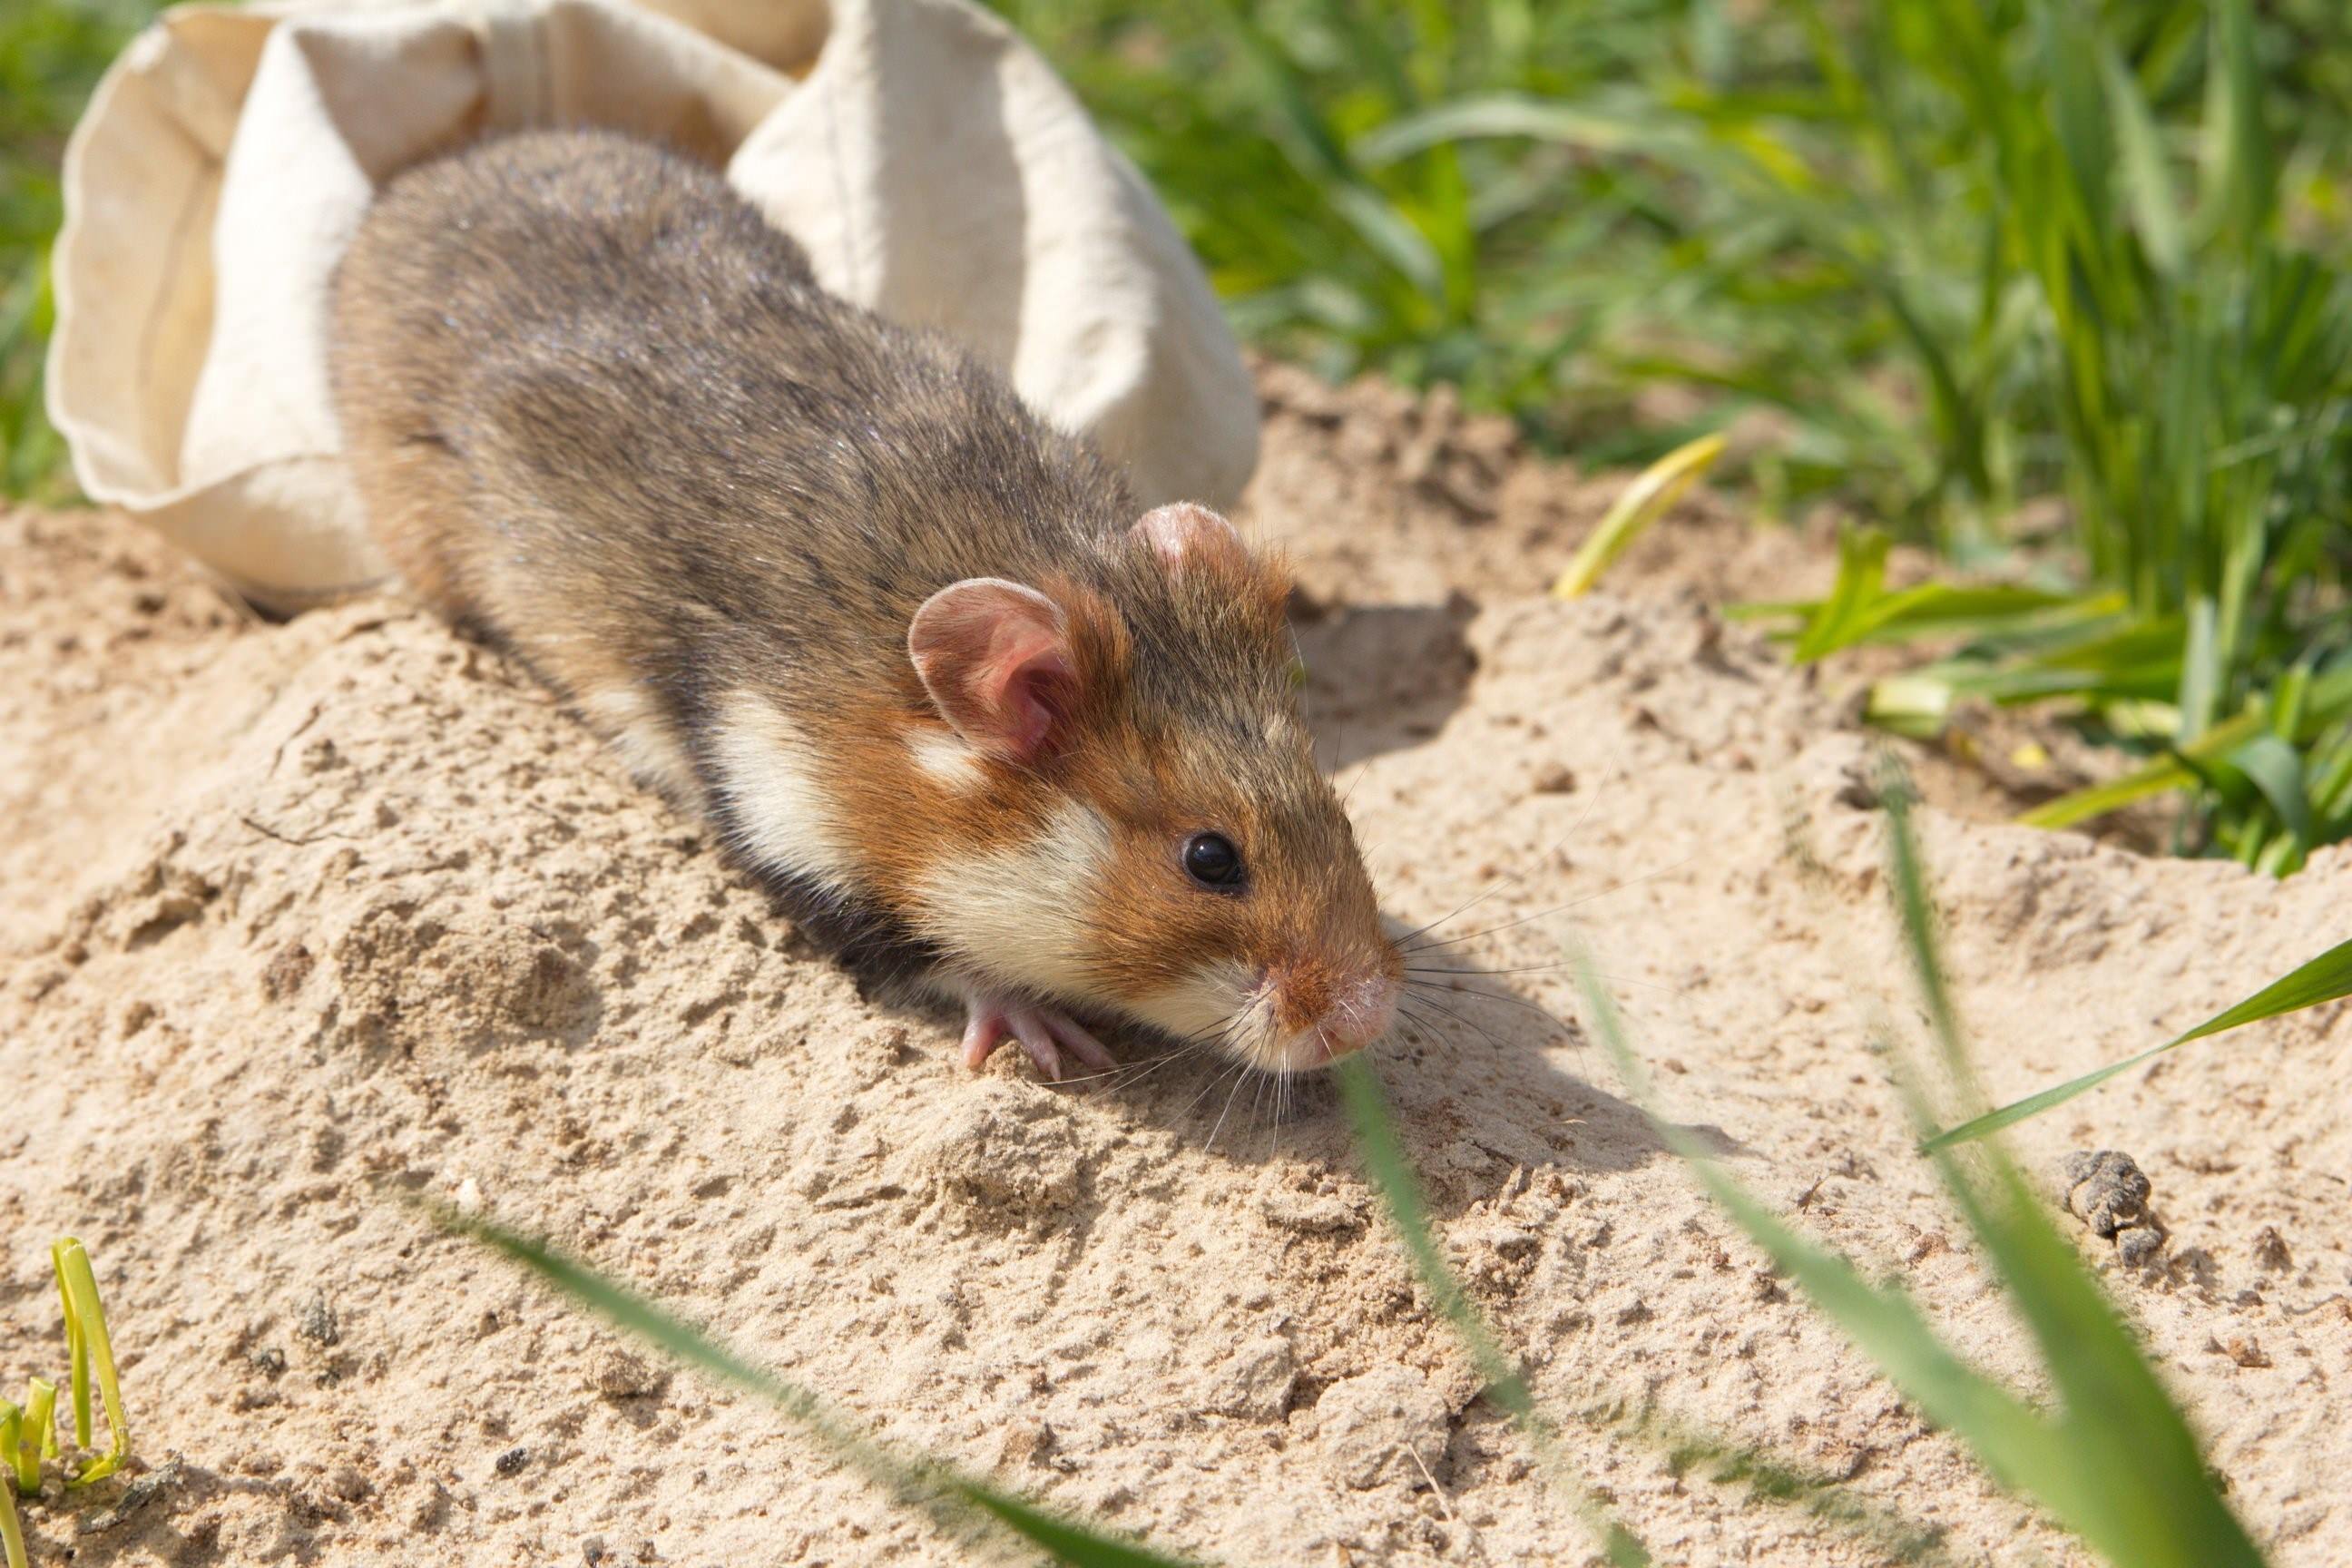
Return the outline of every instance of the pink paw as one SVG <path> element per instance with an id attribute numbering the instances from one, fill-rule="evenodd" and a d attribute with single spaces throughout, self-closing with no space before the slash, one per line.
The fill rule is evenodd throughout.
<path id="1" fill-rule="evenodd" d="M 1118 1066 L 1116 1059 L 1088 1030 L 1057 1009 L 1024 1004 L 1007 1004 L 993 998 L 975 995 L 968 1000 L 969 1021 L 962 1040 L 965 1066 L 977 1071 L 1007 1037 L 1016 1040 L 1044 1076 L 1054 1082 L 1062 1080 L 1062 1051 L 1066 1050 L 1080 1063 L 1097 1070 L 1110 1070 Z"/>

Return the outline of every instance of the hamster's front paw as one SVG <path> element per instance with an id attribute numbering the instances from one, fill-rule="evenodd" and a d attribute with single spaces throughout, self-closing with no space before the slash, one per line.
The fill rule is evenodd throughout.
<path id="1" fill-rule="evenodd" d="M 1105 1071 L 1117 1068 L 1117 1060 L 1087 1029 L 1057 1009 L 975 993 L 967 996 L 969 1020 L 962 1040 L 965 1066 L 977 1071 L 1008 1037 L 1016 1040 L 1045 1077 L 1055 1081 L 1061 1081 L 1063 1049 L 1088 1068 Z"/>

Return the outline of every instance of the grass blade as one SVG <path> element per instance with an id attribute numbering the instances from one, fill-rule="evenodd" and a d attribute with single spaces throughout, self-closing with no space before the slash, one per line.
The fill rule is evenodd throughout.
<path id="1" fill-rule="evenodd" d="M 1590 591 L 1601 574 L 1654 521 L 1666 513 L 1696 479 L 1703 476 L 1726 449 L 1726 437 L 1714 434 L 1676 447 L 1642 472 L 1621 494 L 1584 541 L 1550 591 L 1555 598 L 1574 598 Z"/>
<path id="2" fill-rule="evenodd" d="M 2005 1487 L 2021 1492 L 2065 1469 L 2065 1458 L 2027 1405 L 1950 1352 L 1900 1287 L 1873 1285 L 1847 1259 L 1804 1238 L 1773 1214 L 1686 1131 L 1653 1110 L 1646 1077 L 1634 1056 L 1612 999 L 1580 952 L 1576 962 L 1594 1031 L 1660 1134 L 1738 1226 L 1930 1419 L 1954 1432 L 1977 1451 Z"/>
<path id="3" fill-rule="evenodd" d="M 2183 744 L 2196 741 L 2210 724 L 2220 696 L 2221 677 L 2217 651 L 2217 610 L 2211 596 L 2200 594 L 2192 598 L 2188 606 L 2179 704 L 2181 715 L 2178 738 Z"/>
<path id="4" fill-rule="evenodd" d="M 1522 136 L 1601 153 L 1646 149 L 1651 140 L 1643 126 L 1567 103 L 1519 94 L 1494 94 L 1437 104 L 1391 121 L 1355 142 L 1356 157 L 1370 166 L 1392 163 L 1436 146 L 1468 140 Z"/>
<path id="5" fill-rule="evenodd" d="M 2188 248 L 2178 198 L 2166 165 L 2159 132 L 2137 79 L 2110 40 L 2100 40 L 2100 64 L 2125 192 L 2144 253 L 2157 271 L 2168 277 L 2178 275 L 2184 269 Z"/>
<path id="6" fill-rule="evenodd" d="M 0 1487 L 0 1547 L 5 1547 L 6 1568 L 29 1568 L 28 1558 L 22 1533 L 20 1518 L 13 1488 Z"/>
<path id="7" fill-rule="evenodd" d="M 1853 628 L 1865 623 L 1871 607 L 1883 595 L 1885 562 L 1890 542 L 1886 535 L 1875 530 L 1843 531 L 1839 540 L 1839 569 L 1829 595 L 1820 602 L 1799 634 L 1790 656 L 1796 663 L 1811 662 L 1842 647 Z"/>
<path id="8" fill-rule="evenodd" d="M 26 1413 L 26 1443 L 36 1463 L 42 1458 L 56 1458 L 58 1451 L 55 1428 L 56 1386 L 45 1379 L 34 1377 L 28 1380 L 29 1391 Z"/>
<path id="9" fill-rule="evenodd" d="M 2046 829 L 2064 828 L 2102 816 L 2149 796 L 2198 783 L 2195 763 L 2217 760 L 2260 732 L 2263 725 L 2260 714 L 2247 712 L 2211 727 L 2195 742 L 2179 749 L 2179 754 L 2153 761 L 2121 776 L 2062 795 L 2018 816 L 2020 825 Z"/>
<path id="10" fill-rule="evenodd" d="M 759 1396 L 803 1426 L 901 1502 L 924 1509 L 949 1528 L 968 1527 L 978 1514 L 994 1521 L 1060 1563 L 1077 1568 L 1186 1568 L 1181 1562 L 1059 1515 L 929 1459 L 901 1460 L 827 1412 L 814 1394 L 744 1361 L 706 1334 L 659 1309 L 648 1300 L 583 1267 L 542 1242 L 488 1221 L 436 1206 L 430 1210 L 442 1227 L 477 1241 L 520 1264 L 546 1282 L 623 1329 L 648 1341 L 686 1364 Z"/>
<path id="11" fill-rule="evenodd" d="M 57 1279 L 68 1346 L 69 1384 L 77 1447 L 86 1449 L 91 1447 L 95 1432 L 88 1342 L 71 1294 L 68 1287 L 60 1257 L 63 1241 L 52 1245 L 53 1269 Z"/>
<path id="12" fill-rule="evenodd" d="M 2276 733 L 2260 733 L 2230 753 L 2229 762 L 2254 784 L 2286 826 L 2298 850 L 2306 850 L 2314 844 L 2315 826 L 2304 782 L 2303 760 L 2292 746 Z"/>
<path id="13" fill-rule="evenodd" d="M 130 1435 L 103 1309 L 88 1254 L 79 1240 L 68 1237 L 52 1245 L 53 1265 L 66 1305 L 73 1358 L 78 1439 L 85 1448 L 89 1443 L 89 1373 L 93 1367 L 110 1428 L 108 1451 L 67 1481 L 68 1487 L 84 1487 L 114 1473 L 130 1455 Z"/>
<path id="14" fill-rule="evenodd" d="M 2054 1413 L 2039 1411 L 1955 1355 L 1897 1286 L 1870 1284 L 1848 1260 L 1800 1237 L 1654 1107 L 1648 1080 L 1628 1044 L 1612 999 L 1579 952 L 1579 973 L 1597 1033 L 1653 1124 L 1737 1223 L 1929 1418 L 1951 1429 L 2001 1485 L 2039 1503 L 2109 1561 L 2139 1568 L 2259 1568 L 2262 1556 L 2221 1498 L 2190 1431 L 2111 1305 L 1997 1146 L 1986 1149 L 1981 1172 L 1966 1171 L 1952 1153 L 1938 1154 L 1936 1166 L 2025 1320 L 2062 1401 Z M 1932 899 L 1908 823 L 1907 792 L 1899 777 L 1889 790 L 1890 883 L 1928 1014 L 1952 1074 L 1966 1094 L 1971 1080 L 1956 1008 L 1936 947 Z M 1899 1074 L 1918 1115 L 1917 1089 Z"/>
<path id="15" fill-rule="evenodd" d="M 1938 637 L 1991 638 L 2009 647 L 2074 626 L 2109 619 L 2122 607 L 2119 596 L 2108 595 L 2078 595 L 2003 584 L 1930 584 L 1875 595 L 1849 605 L 1807 647 L 1819 648 L 1822 656 L 1857 646 L 1900 643 Z M 1823 602 L 1800 602 L 1790 606 L 1739 605 L 1746 618 L 1794 615 L 1809 622 Z"/>
<path id="16" fill-rule="evenodd" d="M 1933 1154 L 1939 1174 L 1993 1261 L 2032 1331 L 2064 1405 L 2052 1426 L 2067 1454 L 2063 1471 L 2040 1479 L 2036 1487 L 2055 1512 L 2114 1563 L 2200 1568 L 2262 1564 L 2261 1553 L 2220 1496 L 2193 1435 L 2117 1314 L 1998 1144 L 1986 1146 L 1981 1177 L 1965 1169 L 1948 1150 Z M 1887 812 L 1890 879 L 1906 946 L 1949 1075 L 1969 1101 L 1981 1103 L 1936 936 L 1932 894 L 1911 822 L 1909 784 L 1890 760 Z"/>
<path id="17" fill-rule="evenodd" d="M 1874 727 L 1914 740 L 1929 741 L 1939 735 L 1948 722 L 1957 693 L 1951 684 L 1929 672 L 1915 672 L 1879 680 L 1869 689 L 1864 717 Z"/>
<path id="18" fill-rule="evenodd" d="M 2191 769 L 2168 758 L 2143 765 L 2119 777 L 2071 792 L 2019 816 L 2020 825 L 2052 830 L 2064 828 L 2116 811 L 2143 799 L 2195 784 L 2199 778 Z"/>
<path id="19" fill-rule="evenodd" d="M 2277 168 L 2263 114 L 2263 81 L 2253 38 L 2253 25 L 2245 0 L 2221 0 L 2213 8 L 2212 61 L 2209 69 L 2208 139 L 2202 216 L 2214 234 L 2252 249 L 2275 204 Z"/>
<path id="20" fill-rule="evenodd" d="M 1616 1568 L 1643 1568 L 1652 1561 L 1642 1542 L 1605 1512 L 1574 1477 L 1558 1448 L 1557 1435 L 1538 1409 L 1517 1365 L 1503 1351 L 1444 1258 L 1429 1223 L 1426 1205 L 1405 1154 L 1375 1070 L 1360 1053 L 1343 1061 L 1333 1069 L 1356 1136 L 1358 1150 L 1423 1287 L 1470 1352 L 1486 1384 L 1487 1396 L 1508 1415 L 1559 1479 L 1568 1486 L 1580 1514 L 1601 1542 L 1604 1554 Z"/>
<path id="21" fill-rule="evenodd" d="M 1980 1138 L 2060 1104 L 2186 1043 L 2352 994 L 2352 941 L 2347 941 L 2314 958 L 2248 998 L 2162 1044 L 1936 1134 L 1923 1144 L 1930 1152 Z"/>

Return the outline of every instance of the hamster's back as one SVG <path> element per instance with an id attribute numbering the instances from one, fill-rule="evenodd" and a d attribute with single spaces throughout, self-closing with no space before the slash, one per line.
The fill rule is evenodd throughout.
<path id="1" fill-rule="evenodd" d="M 712 658 L 803 662 L 821 653 L 830 680 L 896 679 L 909 615 L 939 585 L 971 575 L 1040 576 L 1131 510 L 1118 479 L 1082 444 L 1045 426 L 997 376 L 937 333 L 892 327 L 823 290 L 802 251 L 707 167 L 616 133 L 532 132 L 481 143 L 402 174 L 370 211 L 336 278 L 332 382 L 347 453 L 378 540 L 403 577 L 449 616 L 509 642 L 575 695 L 612 679 L 682 679 Z"/>

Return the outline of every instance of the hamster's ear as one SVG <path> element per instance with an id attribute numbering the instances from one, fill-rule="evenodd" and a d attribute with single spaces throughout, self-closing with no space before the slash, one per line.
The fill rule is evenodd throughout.
<path id="1" fill-rule="evenodd" d="M 1196 503 L 1163 505 L 1146 513 L 1130 528 L 1131 536 L 1150 545 L 1180 576 L 1198 573 L 1238 602 L 1263 607 L 1277 623 L 1283 619 L 1292 585 L 1287 564 L 1278 554 L 1253 552 L 1231 522 L 1223 516 Z"/>
<path id="2" fill-rule="evenodd" d="M 1132 526 L 1131 534 L 1152 547 L 1169 564 L 1181 566 L 1190 559 L 1233 563 L 1246 557 L 1246 547 L 1230 521 L 1218 513 L 1196 503 L 1181 502 L 1164 505 L 1147 512 Z"/>
<path id="3" fill-rule="evenodd" d="M 908 647 L 914 668 L 940 713 L 969 743 L 1016 762 L 1026 762 L 1045 749 L 1075 707 L 1077 686 L 1065 615 L 1059 605 L 1037 590 L 1004 579 L 975 578 L 957 582 L 933 595 L 918 610 L 909 626 Z"/>

